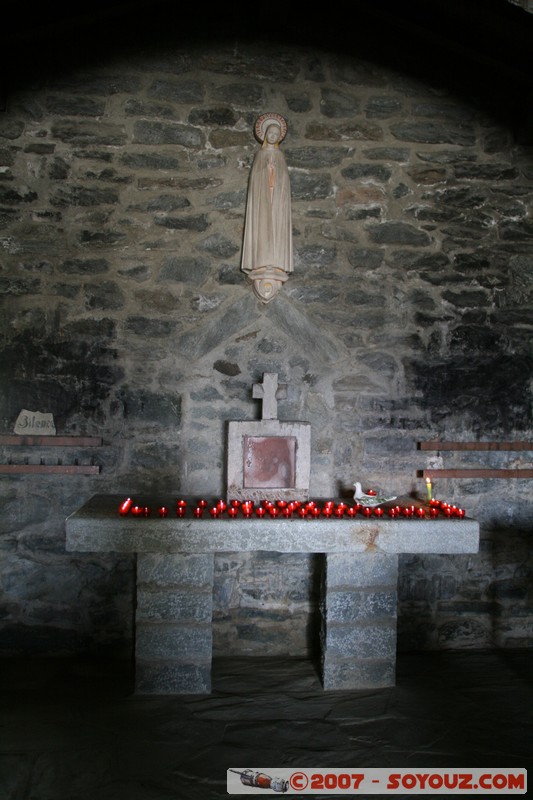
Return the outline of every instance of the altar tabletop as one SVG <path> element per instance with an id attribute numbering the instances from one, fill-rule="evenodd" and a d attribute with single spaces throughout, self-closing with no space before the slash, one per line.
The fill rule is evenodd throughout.
<path id="1" fill-rule="evenodd" d="M 452 554 L 477 552 L 479 543 L 479 523 L 471 518 L 419 517 L 364 517 L 359 512 L 356 516 L 304 518 L 297 516 L 273 518 L 210 516 L 207 507 L 201 518 L 194 518 L 190 510 L 196 503 L 195 498 L 185 498 L 189 507 L 185 517 L 179 518 L 175 512 L 175 502 L 167 497 L 143 497 L 143 504 L 153 508 L 150 516 L 119 516 L 118 509 L 125 496 L 100 494 L 93 497 L 66 519 L 67 550 L 80 552 L 199 553 L 247 551 L 338 553 L 431 553 Z M 161 518 L 156 511 L 161 506 L 169 507 L 169 516 Z M 407 497 L 394 500 L 400 505 L 414 502 Z"/>

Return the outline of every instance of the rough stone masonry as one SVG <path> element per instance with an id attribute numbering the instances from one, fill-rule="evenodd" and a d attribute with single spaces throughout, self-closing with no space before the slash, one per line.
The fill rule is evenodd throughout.
<path id="1" fill-rule="evenodd" d="M 0 647 L 3 653 L 131 652 L 133 561 L 126 555 L 65 553 L 64 518 L 95 493 L 223 495 L 226 421 L 259 417 L 260 410 L 249 389 L 266 372 L 278 373 L 289 393 L 278 405 L 279 418 L 311 422 L 311 495 L 346 495 L 355 480 L 399 494 L 424 491 L 417 471 L 429 464 L 416 443 L 428 439 L 531 439 L 533 287 L 532 153 L 497 111 L 439 82 L 388 66 L 377 49 L 374 60 L 328 49 L 297 47 L 237 40 L 198 47 L 193 43 L 100 50 L 98 56 L 46 70 L 42 64 L 12 87 L 0 117 L 0 291 L 2 295 L 0 405 L 2 432 L 10 433 L 21 408 L 53 413 L 58 434 L 103 436 L 101 448 L 2 448 L 2 462 L 95 463 L 101 467 L 98 477 L 1 475 Z M 435 494 L 465 506 L 483 525 L 478 556 L 401 556 L 399 568 L 399 648 L 513 647 L 531 645 L 531 481 L 445 480 L 435 485 Z M 225 553 L 215 556 L 214 653 L 304 654 L 315 647 L 319 568 L 314 554 Z M 268 109 L 284 114 L 290 128 L 284 146 L 292 185 L 295 271 L 274 302 L 265 308 L 256 301 L 239 267 L 247 178 L 257 144 L 251 135 L 253 119 Z M 531 453 L 440 454 L 445 466 L 528 466 Z"/>

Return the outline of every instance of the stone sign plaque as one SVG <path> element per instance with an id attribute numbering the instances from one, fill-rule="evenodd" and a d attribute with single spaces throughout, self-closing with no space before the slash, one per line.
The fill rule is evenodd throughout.
<path id="1" fill-rule="evenodd" d="M 34 435 L 56 435 L 56 429 L 54 419 L 52 413 L 48 413 L 36 411 L 30 411 L 22 409 L 15 423 L 14 430 L 14 434 L 25 435 L 29 434 Z"/>

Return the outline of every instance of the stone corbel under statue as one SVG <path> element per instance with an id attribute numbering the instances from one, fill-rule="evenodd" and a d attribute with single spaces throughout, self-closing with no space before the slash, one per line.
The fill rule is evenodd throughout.
<path id="1" fill-rule="evenodd" d="M 253 283 L 253 290 L 256 297 L 264 303 L 268 303 L 277 293 L 289 276 L 284 270 L 278 268 L 262 267 L 250 271 L 248 274 L 249 278 Z"/>
<path id="2" fill-rule="evenodd" d="M 260 150 L 255 155 L 250 174 L 248 189 L 241 268 L 253 283 L 254 295 L 263 302 L 268 303 L 275 296 L 293 269 L 291 201 L 290 179 L 284 156 L 279 147 L 287 132 L 287 123 L 283 117 L 275 113 L 265 113 L 256 120 L 254 130 L 255 136 L 262 145 Z"/>

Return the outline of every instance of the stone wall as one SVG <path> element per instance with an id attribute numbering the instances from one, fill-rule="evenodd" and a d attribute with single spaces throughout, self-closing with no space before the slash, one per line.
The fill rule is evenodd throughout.
<path id="1" fill-rule="evenodd" d="M 318 496 L 348 494 L 355 479 L 401 494 L 424 491 L 417 471 L 434 463 L 452 466 L 531 467 L 531 452 L 426 455 L 416 449 L 419 440 L 532 440 L 533 151 L 516 141 L 513 128 L 473 97 L 375 61 L 315 48 L 258 45 L 238 40 L 206 47 L 168 46 L 99 57 L 20 82 L 0 116 L 0 290 L 3 298 L 0 406 L 1 432 L 10 433 L 21 408 L 53 412 L 58 434 L 103 436 L 102 448 L 2 448 L 2 460 L 100 464 L 99 476 L 1 476 L 0 648 L 5 653 L 131 652 L 134 559 L 65 554 L 64 519 L 94 493 L 221 495 L 224 491 L 226 421 L 259 417 L 250 387 L 265 372 L 277 372 L 288 387 L 288 398 L 279 402 L 279 417 L 312 423 L 311 493 Z M 531 644 L 531 480 L 446 479 L 436 484 L 434 494 L 461 504 L 483 524 L 479 556 L 404 556 L 400 565 L 399 645 L 401 649 L 527 646 Z M 224 553 L 215 561 L 215 652 L 304 654 L 315 648 L 319 557 Z M 290 129 L 283 146 L 292 178 L 295 271 L 274 301 L 265 307 L 257 301 L 239 268 L 247 179 L 257 144 L 251 133 L 255 117 L 269 109 L 285 115 Z"/>

